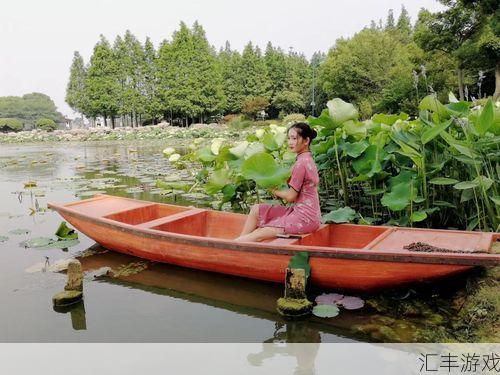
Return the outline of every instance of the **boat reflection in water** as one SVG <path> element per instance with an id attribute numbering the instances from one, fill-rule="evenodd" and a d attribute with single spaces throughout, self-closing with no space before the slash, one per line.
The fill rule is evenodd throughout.
<path id="1" fill-rule="evenodd" d="M 277 284 L 179 267 L 161 263 L 147 262 L 134 257 L 104 250 L 100 245 L 95 245 L 91 249 L 96 254 L 77 258 L 81 263 L 87 279 L 97 270 L 101 270 L 105 267 L 119 272 L 113 276 L 97 276 L 98 281 L 140 290 L 159 295 L 163 295 L 187 301 L 223 309 L 244 315 L 275 322 L 275 330 L 274 335 L 264 342 L 321 342 L 321 333 L 329 334 L 327 341 L 335 342 L 372 341 L 369 337 L 358 332 L 354 334 L 351 329 L 354 325 L 365 322 L 370 316 L 361 311 L 353 312 L 345 311 L 339 316 L 333 319 L 321 319 L 313 317 L 306 320 L 288 321 L 276 312 L 276 302 L 283 294 L 283 287 Z M 124 269 L 128 265 L 143 264 L 136 274 L 134 271 L 120 273 L 120 269 Z"/>

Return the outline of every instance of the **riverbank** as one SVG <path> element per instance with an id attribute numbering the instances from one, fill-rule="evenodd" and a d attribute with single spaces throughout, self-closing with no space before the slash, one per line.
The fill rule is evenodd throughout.
<path id="1" fill-rule="evenodd" d="M 239 136 L 240 131 L 231 129 L 227 125 L 221 124 L 196 124 L 189 127 L 181 127 L 171 126 L 164 123 L 158 125 L 135 128 L 129 127 L 124 127 L 112 129 L 108 127 L 99 127 L 83 129 L 57 130 L 50 132 L 39 130 L 24 131 L 18 132 L 0 133 L 0 143 L 26 143 L 37 142 L 98 141 L 121 140 L 175 139 L 205 138 L 224 137 L 231 138 Z"/>

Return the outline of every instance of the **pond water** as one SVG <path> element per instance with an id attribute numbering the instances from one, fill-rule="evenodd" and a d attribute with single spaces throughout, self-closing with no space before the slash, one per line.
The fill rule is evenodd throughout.
<path id="1" fill-rule="evenodd" d="M 48 202 L 65 203 L 88 197 L 99 192 L 153 201 L 198 206 L 211 206 L 211 201 L 201 190 L 165 192 L 155 186 L 156 179 L 192 182 L 194 171 L 174 169 L 160 151 L 168 145 L 161 141 L 0 145 L 0 243 L 0 293 L 2 297 L 0 312 L 0 342 L 288 342 L 412 341 L 416 321 L 391 321 L 370 307 L 356 311 L 342 311 L 338 317 L 329 319 L 312 318 L 301 321 L 286 321 L 275 311 L 276 301 L 283 293 L 283 286 L 149 262 L 105 250 L 81 233 L 78 244 L 67 249 L 48 249 L 26 248 L 20 243 L 30 238 L 53 235 L 62 220 L 58 214 L 46 209 Z M 84 301 L 70 309 L 55 311 L 52 305 L 52 296 L 63 289 L 66 279 L 65 273 L 50 271 L 60 260 L 77 256 L 85 269 Z M 125 271 L 118 277 L 96 277 L 102 267 Z M 379 328 L 390 324 L 393 336 L 386 336 Z M 359 329 L 363 325 L 371 329 Z"/>

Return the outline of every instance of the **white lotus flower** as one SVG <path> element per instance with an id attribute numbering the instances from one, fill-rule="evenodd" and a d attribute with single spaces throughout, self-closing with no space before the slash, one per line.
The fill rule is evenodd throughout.
<path id="1" fill-rule="evenodd" d="M 175 153 L 171 155 L 170 156 L 168 160 L 171 162 L 177 162 L 181 157 L 181 155 L 177 153 Z"/>
<path id="2" fill-rule="evenodd" d="M 165 156 L 169 156 L 175 153 L 176 152 L 175 148 L 169 147 L 168 147 L 163 150 L 164 157 Z"/>

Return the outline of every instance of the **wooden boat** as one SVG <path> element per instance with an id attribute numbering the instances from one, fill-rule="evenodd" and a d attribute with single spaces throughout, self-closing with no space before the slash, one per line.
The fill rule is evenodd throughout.
<path id="1" fill-rule="evenodd" d="M 500 254 L 490 253 L 493 243 L 500 238 L 500 234 L 449 230 L 438 230 L 345 224 L 334 224 L 322 225 L 316 232 L 296 238 L 278 238 L 262 242 L 237 242 L 233 240 L 240 232 L 246 219 L 246 215 L 143 201 L 106 195 L 98 195 L 92 198 L 62 205 L 49 203 L 50 208 L 54 209 L 78 230 L 108 249 L 150 260 L 192 268 L 282 283 L 290 257 L 298 251 L 309 251 L 311 270 L 311 283 L 324 288 L 369 292 L 452 275 L 466 271 L 476 266 L 492 266 L 500 264 Z M 407 250 L 404 246 L 417 242 L 422 242 L 441 249 L 446 248 L 449 252 L 418 252 Z"/>

